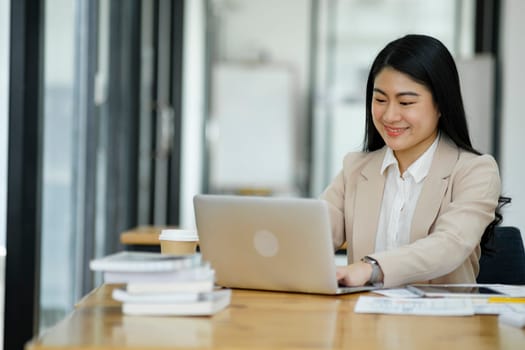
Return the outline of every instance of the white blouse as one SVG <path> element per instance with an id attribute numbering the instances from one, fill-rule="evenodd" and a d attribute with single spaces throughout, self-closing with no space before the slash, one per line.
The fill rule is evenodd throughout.
<path id="1" fill-rule="evenodd" d="M 423 185 L 423 181 L 428 174 L 439 139 L 439 134 L 430 147 L 400 176 L 399 166 L 392 149 L 388 148 L 383 161 L 381 169 L 381 174 L 387 174 L 381 207 L 380 216 L 376 237 L 375 252 L 387 251 L 408 244 L 410 240 L 410 228 L 415 208 Z"/>

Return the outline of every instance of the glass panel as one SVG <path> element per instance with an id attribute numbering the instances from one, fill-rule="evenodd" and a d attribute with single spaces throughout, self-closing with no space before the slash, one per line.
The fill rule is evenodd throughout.
<path id="1" fill-rule="evenodd" d="M 465 1 L 460 4 L 454 0 L 427 2 L 408 0 L 369 2 L 357 0 L 326 0 L 320 2 L 319 34 L 320 40 L 319 63 L 316 89 L 319 97 L 315 107 L 315 124 L 314 175 L 312 184 L 312 195 L 318 195 L 341 168 L 341 163 L 345 152 L 361 150 L 364 135 L 365 89 L 368 70 L 375 56 L 386 43 L 408 33 L 418 33 L 431 35 L 440 39 L 451 51 L 453 55 L 473 54 L 473 25 L 469 26 L 473 13 L 473 1 Z"/>
<path id="2" fill-rule="evenodd" d="M 10 42 L 9 38 L 10 32 L 10 1 L 0 1 L 0 349 L 3 349 L 4 339 L 3 340 L 4 330 L 4 303 L 5 281 L 6 232 L 7 174 L 8 140 L 9 74 L 9 52 Z"/>
<path id="3" fill-rule="evenodd" d="M 44 84 L 43 149 L 42 235 L 41 246 L 40 330 L 43 330 L 65 316 L 72 308 L 74 301 L 74 234 L 72 228 L 73 168 L 73 120 L 75 46 L 74 39 L 75 31 L 75 1 L 65 0 L 46 1 L 45 14 Z"/>
<path id="4" fill-rule="evenodd" d="M 55 323 L 71 310 L 76 301 L 101 281 L 98 274 L 94 279 L 89 267 L 89 260 L 95 256 L 101 256 L 118 248 L 118 233 L 135 222 L 134 197 L 135 182 L 134 175 L 135 112 L 139 106 L 132 97 L 140 79 L 136 78 L 135 36 L 140 14 L 140 1 L 126 1 L 125 6 L 111 0 L 88 1 L 55 0 L 46 2 L 45 15 L 43 148 L 42 238 L 41 249 L 40 332 Z M 144 89 L 151 88 L 155 80 L 151 75 L 153 66 L 149 66 L 141 72 L 146 75 Z M 150 20 L 150 37 L 153 33 L 154 2 L 143 7 L 150 12 L 142 18 Z M 145 65 L 155 63 L 151 55 L 143 60 Z M 155 106 L 148 100 L 144 108 L 151 109 Z"/>
<path id="5" fill-rule="evenodd" d="M 364 88 L 369 66 L 377 52 L 388 42 L 407 33 L 426 33 L 437 37 L 457 56 L 473 55 L 474 37 L 473 28 L 474 0 L 458 2 L 453 0 L 428 3 L 415 0 L 381 1 L 345 0 L 292 0 L 288 1 L 224 0 L 208 0 L 207 22 L 208 26 L 208 57 L 207 78 L 208 104 L 205 129 L 207 150 L 205 182 L 204 192 L 217 192 L 273 193 L 317 196 L 339 170 L 343 156 L 347 151 L 360 150 L 364 134 Z M 312 112 L 307 108 L 312 94 L 313 98 Z M 316 37 L 310 36 L 313 27 Z"/>
<path id="6" fill-rule="evenodd" d="M 238 0 L 234 1 L 214 0 L 208 1 L 209 47 L 208 87 L 210 101 L 206 129 L 208 158 L 207 191 L 216 193 L 277 194 L 303 195 L 307 191 L 308 155 L 308 102 L 310 30 L 310 14 L 311 0 Z"/>

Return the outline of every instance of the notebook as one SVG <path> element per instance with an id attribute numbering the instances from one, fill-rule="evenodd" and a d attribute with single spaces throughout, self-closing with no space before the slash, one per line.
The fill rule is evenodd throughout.
<path id="1" fill-rule="evenodd" d="M 339 287 L 335 275 L 336 268 L 327 206 L 325 202 L 317 199 L 238 196 L 220 195 L 195 195 L 194 200 L 194 207 L 200 250 L 203 260 L 208 261 L 216 272 L 216 284 L 223 287 L 323 294 L 340 294 L 374 290 L 374 286 L 352 287 Z"/>

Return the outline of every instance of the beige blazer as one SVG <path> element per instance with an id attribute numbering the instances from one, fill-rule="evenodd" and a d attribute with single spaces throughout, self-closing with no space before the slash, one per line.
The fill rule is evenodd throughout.
<path id="1" fill-rule="evenodd" d="M 345 156 L 342 170 L 320 197 L 329 203 L 334 250 L 347 243 L 348 264 L 368 255 L 376 259 L 383 270 L 385 288 L 417 282 L 430 283 L 474 283 L 479 270 L 480 240 L 485 228 L 494 218 L 501 187 L 498 166 L 491 155 L 480 156 L 460 149 L 444 134 L 440 139 L 429 173 L 425 179 L 414 214 L 410 235 L 410 244 L 387 252 L 374 253 L 375 243 L 385 179 L 380 171 L 386 148 L 371 152 L 350 153 Z"/>

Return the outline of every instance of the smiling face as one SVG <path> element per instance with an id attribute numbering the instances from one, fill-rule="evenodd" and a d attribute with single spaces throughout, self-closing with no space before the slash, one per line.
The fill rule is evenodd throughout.
<path id="1" fill-rule="evenodd" d="M 385 142 L 393 151 L 399 163 L 401 173 L 405 170 L 421 155 L 428 149 L 435 139 L 438 133 L 438 124 L 440 113 L 431 93 L 427 87 L 415 81 L 411 77 L 392 68 L 386 67 L 375 76 L 371 108 L 374 126 Z"/>

